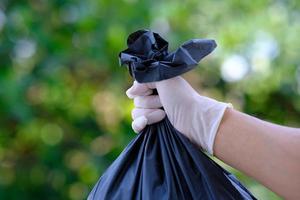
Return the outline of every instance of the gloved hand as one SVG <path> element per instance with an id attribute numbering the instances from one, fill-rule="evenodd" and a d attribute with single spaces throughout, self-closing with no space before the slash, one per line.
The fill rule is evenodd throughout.
<path id="1" fill-rule="evenodd" d="M 172 125 L 194 143 L 205 150 L 213 156 L 213 146 L 215 137 L 220 123 L 226 108 L 231 107 L 231 104 L 222 103 L 210 98 L 199 95 L 182 77 L 178 76 L 173 78 L 157 82 L 141 84 L 135 81 L 132 87 L 128 89 L 126 93 L 128 97 L 134 99 L 134 103 L 135 107 L 132 111 L 132 119 L 133 117 L 132 127 L 135 132 L 140 132 L 148 124 L 152 124 L 160 121 L 167 115 Z M 158 95 L 151 95 L 155 88 L 157 89 Z M 164 110 L 161 109 L 163 106 Z"/>

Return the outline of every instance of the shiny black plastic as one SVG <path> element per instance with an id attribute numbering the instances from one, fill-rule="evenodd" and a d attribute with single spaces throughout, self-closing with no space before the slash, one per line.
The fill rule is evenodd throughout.
<path id="1" fill-rule="evenodd" d="M 137 81 L 141 83 L 158 81 L 174 77 L 184 73 L 196 67 L 199 61 L 214 50 L 217 45 L 214 40 L 204 39 L 193 39 L 184 43 L 175 51 L 171 53 L 168 52 L 168 42 L 162 38 L 159 34 L 145 30 L 140 30 L 131 34 L 128 38 L 127 42 L 128 48 L 119 54 L 120 64 L 122 65 L 126 64 L 128 66 L 130 73 Z"/>
<path id="2" fill-rule="evenodd" d="M 105 172 L 101 177 L 89 195 L 88 200 L 148 200 L 190 200 L 194 199 L 213 200 L 219 200 L 256 199 L 235 177 L 212 160 L 182 134 L 174 128 L 167 118 L 158 123 L 148 126 L 136 136 Z M 157 40 L 161 41 L 158 46 L 164 48 L 167 43 L 158 34 L 142 30 L 135 33 L 129 37 L 128 42 L 129 49 L 136 51 L 134 57 L 148 54 L 149 48 L 141 48 L 142 44 L 149 45 L 149 41 L 148 36 L 155 36 Z M 137 70 L 133 67 L 131 72 L 135 78 L 139 77 L 141 82 L 152 80 L 161 80 L 173 76 L 178 72 L 169 74 L 167 70 L 150 71 L 147 66 L 144 73 L 137 73 Z M 122 53 L 120 53 L 121 60 L 132 66 L 138 63 L 133 64 L 122 59 Z M 200 56 L 196 56 L 198 60 L 209 52 L 205 51 Z M 190 69 L 188 63 L 181 68 Z M 157 64 L 155 68 L 160 68 L 161 64 Z M 167 73 L 155 75 L 159 72 Z M 170 70 L 176 68 L 171 66 Z M 178 63 L 184 63 L 179 60 Z M 188 57 L 189 54 L 184 54 Z M 132 56 L 128 54 L 128 57 Z"/>

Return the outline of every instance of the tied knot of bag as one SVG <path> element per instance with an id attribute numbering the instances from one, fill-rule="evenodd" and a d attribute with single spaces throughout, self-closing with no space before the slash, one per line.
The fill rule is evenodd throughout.
<path id="1" fill-rule="evenodd" d="M 194 68 L 202 58 L 209 54 L 215 49 L 216 45 L 215 40 L 203 39 L 192 39 L 182 44 L 178 49 L 173 52 L 168 52 L 168 42 L 165 40 L 158 34 L 154 32 L 146 30 L 140 30 L 133 33 L 128 37 L 127 42 L 128 48 L 121 52 L 119 55 L 120 64 L 122 65 L 126 64 L 132 77 L 141 83 L 158 81 L 174 77 L 184 73 Z"/>
<path id="2" fill-rule="evenodd" d="M 159 63 L 167 60 L 168 52 L 168 42 L 166 41 L 157 34 L 146 30 L 141 30 L 133 33 L 129 36 L 127 41 L 128 49 L 127 49 L 120 53 L 120 60 L 122 65 L 127 63 L 131 76 L 135 77 L 134 75 L 139 72 L 145 72 L 151 67 L 158 67 Z"/>

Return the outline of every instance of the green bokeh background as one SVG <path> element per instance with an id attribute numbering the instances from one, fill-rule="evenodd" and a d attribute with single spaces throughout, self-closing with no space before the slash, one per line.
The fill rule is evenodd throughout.
<path id="1" fill-rule="evenodd" d="M 0 0 L 0 199 L 84 199 L 102 173 L 135 135 L 131 129 L 130 109 L 134 106 L 124 93 L 132 81 L 125 68 L 118 67 L 117 53 L 126 47 L 126 39 L 129 33 L 142 28 L 150 28 L 162 34 L 170 43 L 171 50 L 190 38 L 214 38 L 218 44 L 217 50 L 200 64 L 197 69 L 186 74 L 185 78 L 202 94 L 215 98 L 221 101 L 232 102 L 236 109 L 269 121 L 286 125 L 300 127 L 300 61 L 299 57 L 300 47 L 300 2 L 295 0 L 285 1 L 254 0 L 250 1 L 228 0 L 221 1 L 197 0 L 184 1 L 92 0 Z M 242 173 L 225 166 L 231 170 L 259 199 L 281 199 L 273 193 Z"/>

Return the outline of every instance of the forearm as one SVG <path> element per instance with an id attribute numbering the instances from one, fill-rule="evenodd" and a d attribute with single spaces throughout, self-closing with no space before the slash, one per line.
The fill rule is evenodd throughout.
<path id="1" fill-rule="evenodd" d="M 227 109 L 224 116 L 215 139 L 214 148 L 215 155 L 226 163 L 254 178 L 273 191 L 282 196 L 289 199 L 300 199 L 300 129 L 296 129 L 275 125 L 241 113 L 232 109 Z"/>

